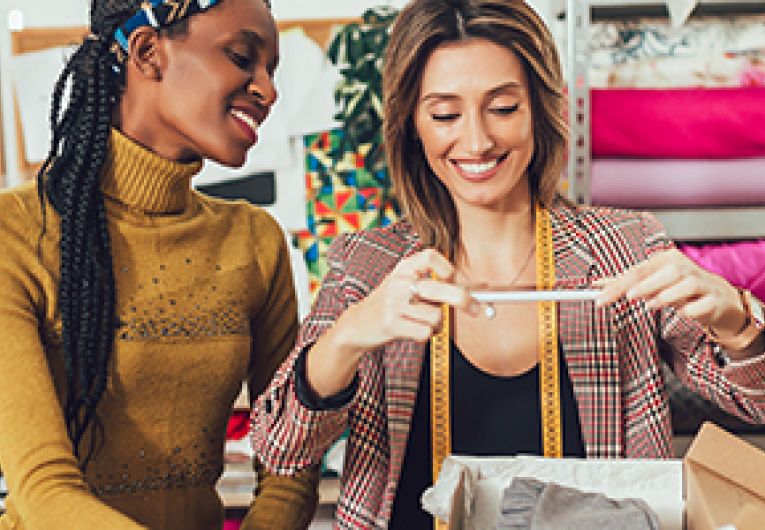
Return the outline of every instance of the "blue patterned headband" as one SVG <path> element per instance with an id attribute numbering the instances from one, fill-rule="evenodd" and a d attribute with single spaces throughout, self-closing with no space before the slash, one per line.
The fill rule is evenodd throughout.
<path id="1" fill-rule="evenodd" d="M 129 47 L 128 38 L 133 31 L 142 26 L 150 26 L 156 29 L 162 28 L 170 25 L 196 13 L 206 10 L 218 3 L 222 0 L 148 0 L 142 2 L 140 10 L 117 29 L 114 33 L 114 43 L 110 49 L 120 64 L 124 63 Z"/>

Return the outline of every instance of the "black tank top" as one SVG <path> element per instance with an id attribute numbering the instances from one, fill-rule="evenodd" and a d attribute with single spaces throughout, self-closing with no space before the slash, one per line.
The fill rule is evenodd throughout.
<path id="1" fill-rule="evenodd" d="M 452 341 L 450 350 L 451 372 L 452 453 L 457 454 L 483 456 L 511 456 L 521 454 L 542 455 L 538 365 L 523 374 L 510 377 L 495 376 L 482 371 L 469 362 Z M 393 505 L 389 530 L 428 530 L 433 528 L 433 517 L 421 509 L 420 496 L 432 483 L 431 438 L 430 429 L 430 356 L 425 354 L 402 471 Z M 578 412 L 564 357 L 560 355 L 560 383 L 564 457 L 585 457 Z"/>

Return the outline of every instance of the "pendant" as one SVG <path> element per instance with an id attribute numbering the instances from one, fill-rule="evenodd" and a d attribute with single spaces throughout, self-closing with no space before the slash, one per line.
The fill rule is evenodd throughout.
<path id="1" fill-rule="evenodd" d="M 490 320 L 494 318 L 496 315 L 496 309 L 493 303 L 490 302 L 486 304 L 484 311 L 486 318 Z"/>

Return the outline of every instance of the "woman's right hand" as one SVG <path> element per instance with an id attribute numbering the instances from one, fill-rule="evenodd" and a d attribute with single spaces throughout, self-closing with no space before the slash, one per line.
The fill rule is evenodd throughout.
<path id="1" fill-rule="evenodd" d="M 324 397 L 338 393 L 349 385 L 363 353 L 380 347 L 394 340 L 406 339 L 425 342 L 440 325 L 442 319 L 441 304 L 445 303 L 459 308 L 470 309 L 474 303 L 465 289 L 452 283 L 455 268 L 444 256 L 432 249 L 427 249 L 400 261 L 384 281 L 365 298 L 345 311 L 308 353 L 306 368 L 309 385 L 319 396 Z"/>
<path id="2" fill-rule="evenodd" d="M 335 324 L 337 336 L 343 346 L 361 353 L 380 347 L 393 340 L 405 339 L 425 342 L 439 326 L 442 318 L 441 304 L 445 303 L 454 306 L 468 308 L 470 298 L 465 289 L 451 283 L 455 269 L 448 260 L 435 250 L 427 249 L 401 261 L 377 288 L 359 303 L 348 308 Z"/>

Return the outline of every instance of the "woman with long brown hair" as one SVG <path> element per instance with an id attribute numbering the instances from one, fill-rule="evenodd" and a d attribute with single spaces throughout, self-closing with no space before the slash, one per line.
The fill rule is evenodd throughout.
<path id="1" fill-rule="evenodd" d="M 392 226 L 341 237 L 329 249 L 329 269 L 313 309 L 301 328 L 296 346 L 253 412 L 255 445 L 269 470 L 288 475 L 314 463 L 346 426 L 350 429 L 337 514 L 338 528 L 429 528 L 433 523 L 418 502 L 446 453 L 490 455 L 540 454 L 553 457 L 662 458 L 672 457 L 670 413 L 660 363 L 665 358 L 688 387 L 752 423 L 765 421 L 765 360 L 761 303 L 719 277 L 701 270 L 675 250 L 658 222 L 648 214 L 572 205 L 557 193 L 567 135 L 563 118 L 563 79 L 552 35 L 525 0 L 414 0 L 402 10 L 391 31 L 384 67 L 384 138 L 389 167 L 406 219 Z M 567 302 L 497 303 L 520 289 L 530 298 L 568 297 Z M 487 285 L 503 288 L 489 297 Z"/>

